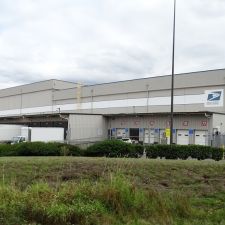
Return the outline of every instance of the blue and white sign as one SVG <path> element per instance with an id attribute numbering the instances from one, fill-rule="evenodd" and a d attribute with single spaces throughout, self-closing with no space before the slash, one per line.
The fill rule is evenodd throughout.
<path id="1" fill-rule="evenodd" d="M 224 90 L 222 89 L 218 90 L 207 90 L 205 91 L 206 97 L 205 107 L 223 107 L 224 97 Z"/>
<path id="2" fill-rule="evenodd" d="M 140 128 L 139 130 L 141 134 L 142 133 L 144 132 L 144 128 Z"/>
<path id="3" fill-rule="evenodd" d="M 161 129 L 157 128 L 155 129 L 155 133 L 159 133 L 159 130 Z"/>
<path id="4" fill-rule="evenodd" d="M 194 134 L 194 130 L 193 129 L 189 129 L 189 135 L 193 135 Z"/>
<path id="5" fill-rule="evenodd" d="M 207 101 L 211 102 L 220 101 L 222 92 L 220 91 L 216 91 L 218 92 L 212 92 L 208 94 L 208 98 Z"/>

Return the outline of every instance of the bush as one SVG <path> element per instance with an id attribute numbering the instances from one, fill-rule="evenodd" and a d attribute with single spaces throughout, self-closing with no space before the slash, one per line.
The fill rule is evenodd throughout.
<path id="1" fill-rule="evenodd" d="M 144 146 L 140 144 L 134 144 L 136 145 L 132 145 L 134 150 L 133 149 L 133 153 L 129 156 L 132 156 L 136 158 L 142 156 L 144 151 Z"/>
<path id="2" fill-rule="evenodd" d="M 5 145 L 0 145 L 0 156 L 58 156 L 63 155 L 80 156 L 83 154 L 81 149 L 77 146 L 69 145 L 61 143 L 57 143 L 31 142 L 27 142 L 25 143 L 21 143 L 13 145 L 9 145 L 3 144 Z"/>
<path id="3" fill-rule="evenodd" d="M 144 149 L 142 145 L 135 145 L 126 143 L 120 140 L 104 140 L 106 141 L 99 142 L 91 146 L 89 146 L 85 152 L 85 156 L 96 157 L 103 157 L 101 156 L 110 157 L 130 157 L 134 158 L 138 157 L 143 154 L 143 149 Z"/>
<path id="4" fill-rule="evenodd" d="M 173 146 L 167 145 L 151 145 L 146 147 L 146 149 L 147 157 L 151 158 L 155 158 L 160 157 L 158 158 L 175 159 L 186 159 L 189 157 L 194 158 L 200 160 L 209 159 L 213 159 L 217 161 L 222 160 L 223 156 L 224 150 L 220 148 L 216 148 L 207 146 L 193 145 L 171 145 Z"/>
<path id="5" fill-rule="evenodd" d="M 138 145 L 126 143 L 120 140 L 105 140 L 88 147 L 87 150 L 82 150 L 77 146 L 60 143 L 29 142 L 12 145 L 2 144 L 0 146 L 0 157 L 7 156 L 79 156 L 102 157 L 102 156 L 109 157 L 122 157 L 137 158 L 142 155 L 144 150 L 144 146 L 139 144 Z M 146 154 L 148 158 L 156 158 L 177 159 L 181 159 L 185 160 L 189 157 L 194 158 L 200 160 L 209 159 L 213 159 L 217 161 L 222 160 L 224 155 L 224 150 L 220 148 L 208 147 L 210 146 L 190 145 L 151 145 L 146 147 Z"/>
<path id="6" fill-rule="evenodd" d="M 216 148 L 212 148 L 212 159 L 216 160 L 217 161 L 222 160 L 220 159 L 224 159 L 224 149 Z"/>
<path id="7" fill-rule="evenodd" d="M 7 144 L 0 144 L 0 157 L 7 156 L 16 156 L 18 155 L 15 148 L 12 147 L 14 146 Z"/>

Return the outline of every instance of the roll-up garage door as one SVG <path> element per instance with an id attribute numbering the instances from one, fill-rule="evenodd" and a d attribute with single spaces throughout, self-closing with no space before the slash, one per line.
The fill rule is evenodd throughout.
<path id="1" fill-rule="evenodd" d="M 153 144 L 154 142 L 154 129 L 145 129 L 144 138 L 144 143 L 149 144 Z"/>
<path id="2" fill-rule="evenodd" d="M 198 145 L 207 145 L 207 131 L 200 131 L 196 130 L 195 133 L 195 144 Z"/>
<path id="3" fill-rule="evenodd" d="M 126 137 L 126 134 L 125 129 L 118 128 L 117 131 L 117 138 L 122 138 Z"/>
<path id="4" fill-rule="evenodd" d="M 187 130 L 177 130 L 177 144 L 182 145 L 188 145 L 189 143 L 189 131 Z"/>
<path id="5" fill-rule="evenodd" d="M 149 129 L 145 129 L 144 138 L 144 143 L 147 144 L 151 141 L 149 140 L 150 138 L 150 130 Z"/>
<path id="6" fill-rule="evenodd" d="M 150 144 L 154 144 L 155 135 L 154 131 L 155 133 L 154 129 L 150 129 Z"/>

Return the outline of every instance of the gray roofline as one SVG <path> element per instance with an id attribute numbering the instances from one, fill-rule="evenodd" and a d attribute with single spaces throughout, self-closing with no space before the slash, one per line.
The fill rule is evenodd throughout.
<path id="1" fill-rule="evenodd" d="M 0 91 L 14 88 L 22 87 L 34 84 L 42 83 L 52 81 L 58 81 L 67 83 L 76 84 L 78 83 L 76 83 L 71 81 L 67 81 L 58 79 L 49 79 L 45 80 L 37 81 L 25 84 L 19 85 L 14 86 L 2 89 L 0 89 Z"/>
<path id="2" fill-rule="evenodd" d="M 133 116 L 146 116 L 150 115 L 148 116 L 161 115 L 168 115 L 171 113 L 169 112 L 156 112 L 152 113 L 135 113 L 137 114 L 131 113 L 129 113 L 125 114 L 127 113 L 113 114 L 103 114 L 103 116 L 108 117 L 112 117 Z M 225 115 L 224 113 L 220 113 L 208 111 L 201 111 L 197 112 L 174 112 L 174 115 L 202 115 L 206 113 L 211 115 L 216 114 L 218 114 Z"/>
<path id="3" fill-rule="evenodd" d="M 62 115 L 68 115 L 66 116 L 73 115 L 97 115 L 105 117 L 114 117 L 133 116 L 143 116 L 168 115 L 171 113 L 169 112 L 155 112 L 153 113 L 135 113 L 137 114 L 132 113 L 128 113 L 108 114 L 102 114 L 94 113 L 96 114 L 86 113 L 59 113 Z M 221 113 L 210 111 L 200 111 L 198 112 L 174 112 L 175 115 L 202 115 L 206 113 L 210 115 L 216 114 L 225 115 L 225 113 Z M 26 119 L 27 118 L 50 117 L 59 117 L 59 114 L 57 113 L 51 113 L 47 114 L 42 114 L 28 115 L 24 115 Z M 5 119 L 11 119 L 20 118 L 23 116 L 20 116 L 16 115 L 18 116 L 14 116 L 6 117 L 8 116 L 2 117 L 0 117 L 0 122 Z"/>
<path id="4" fill-rule="evenodd" d="M 142 80 L 151 79 L 155 79 L 159 77 L 167 77 L 172 75 L 156 75 L 158 76 L 154 76 L 148 77 L 140 78 L 125 80 L 111 82 L 99 83 L 88 85 L 84 85 L 81 87 L 89 87 L 102 85 L 109 84 L 113 84 L 125 82 L 132 81 Z M 78 84 L 78 82 L 67 81 L 58 79 L 46 79 L 48 80 L 44 80 L 30 83 L 27 84 L 19 85 L 7 88 L 1 89 L 0 90 L 0 91 L 9 89 L 14 88 L 23 87 L 29 85 L 41 83 L 51 81 L 57 81 L 69 83 L 74 84 Z M 177 75 L 186 75 L 191 74 L 202 73 L 218 71 L 224 71 L 225 73 L 225 68 L 220 68 L 222 69 L 215 69 L 199 71 L 196 71 L 184 73 L 174 74 Z M 75 88 L 73 87 L 74 88 L 70 88 L 60 89 L 63 90 L 67 90 Z"/>
<path id="5" fill-rule="evenodd" d="M 160 77 L 168 77 L 172 75 L 159 75 L 155 76 L 142 78 L 138 78 L 134 79 L 126 80 L 111 82 L 99 83 L 88 85 L 84 85 L 81 87 L 92 87 L 101 85 L 112 84 L 120 83 L 124 82 L 133 81 L 143 80 L 152 79 L 156 79 Z M 225 73 L 225 68 L 221 68 L 221 69 L 208 70 L 202 71 L 198 71 L 183 73 L 176 74 L 174 75 L 179 75 L 179 76 L 191 74 L 202 73 L 218 71 L 224 71 Z M 65 89 L 60 89 L 63 90 L 69 90 L 74 88 L 67 88 Z"/>
<path id="6" fill-rule="evenodd" d="M 82 87 L 88 87 L 97 85 L 101 85 L 110 84 L 123 82 L 132 81 L 142 80 L 149 79 L 154 79 L 160 77 L 166 77 L 171 76 L 171 74 L 167 75 L 159 75 L 148 77 L 140 78 L 125 80 L 118 81 L 112 82 L 98 83 L 89 85 L 85 85 Z M 222 69 L 215 69 L 207 70 L 197 71 L 182 73 L 177 73 L 174 75 L 186 75 L 190 74 L 203 73 L 210 72 L 219 71 L 223 71 L 223 69 L 225 73 L 225 68 L 220 68 Z"/>

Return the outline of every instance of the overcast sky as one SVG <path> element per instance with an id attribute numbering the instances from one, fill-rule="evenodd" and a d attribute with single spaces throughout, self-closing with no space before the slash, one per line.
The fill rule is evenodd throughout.
<path id="1" fill-rule="evenodd" d="M 8 87 L 48 79 L 60 79 L 85 83 L 99 83 L 160 75 L 171 74 L 172 37 L 173 0 L 0 0 L 0 88 Z M 212 69 L 225 68 L 225 0 L 177 0 L 176 62 L 175 72 L 178 73 Z"/>

